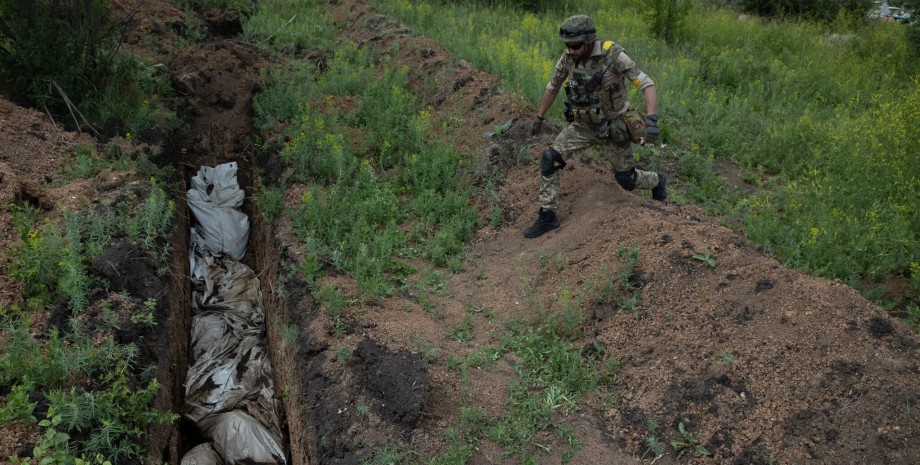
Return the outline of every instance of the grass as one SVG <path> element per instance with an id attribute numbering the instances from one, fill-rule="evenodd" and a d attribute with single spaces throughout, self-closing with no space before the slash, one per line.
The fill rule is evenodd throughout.
<path id="1" fill-rule="evenodd" d="M 310 261 L 329 264 L 354 278 L 365 296 L 391 295 L 411 271 L 399 263 L 399 257 L 428 259 L 437 266 L 459 271 L 467 240 L 478 223 L 476 210 L 470 206 L 462 155 L 437 140 L 428 111 L 418 109 L 414 96 L 407 89 L 407 69 L 376 69 L 378 57 L 352 44 L 342 44 L 325 64 L 324 73 L 318 74 L 307 66 L 296 66 L 283 76 L 269 72 L 276 79 L 254 102 L 261 128 L 270 128 L 285 125 L 291 128 L 291 138 L 280 151 L 287 168 L 280 185 L 303 184 L 307 188 L 296 205 L 290 205 L 296 233 L 311 254 Z M 354 111 L 341 112 L 328 103 L 338 98 L 354 101 Z M 275 206 L 279 200 L 277 192 L 266 188 L 259 202 Z M 364 144 L 350 144 L 344 134 L 361 133 Z M 296 7 L 291 13 L 308 16 L 311 6 Z M 251 25 L 253 34 L 258 34 L 258 22 Z M 367 83 L 366 76 L 373 73 L 378 77 Z M 322 22 L 321 14 L 311 20 Z"/>
<path id="2" fill-rule="evenodd" d="M 65 212 L 55 221 L 42 218 L 42 211 L 28 204 L 12 205 L 13 222 L 21 241 L 9 251 L 12 276 L 25 283 L 25 298 L 29 308 L 0 309 L 0 385 L 11 393 L 0 408 L 0 421 L 7 422 L 16 419 L 37 425 L 43 430 L 42 442 L 36 445 L 30 458 L 13 458 L 22 463 L 71 463 L 78 457 L 94 457 L 95 463 L 143 460 L 147 455 L 141 439 L 148 424 L 176 421 L 176 415 L 152 409 L 153 399 L 160 387 L 147 369 L 136 362 L 138 349 L 132 344 L 119 344 L 110 336 L 103 338 L 85 332 L 80 316 L 88 304 L 90 291 L 103 285 L 87 271 L 87 264 L 95 260 L 116 235 L 125 235 L 141 249 L 147 251 L 164 270 L 175 207 L 152 177 L 149 185 L 138 183 L 139 205 L 116 203 L 105 209 Z M 147 328 L 155 326 L 156 299 L 135 300 L 135 310 L 122 321 L 113 310 L 113 301 L 105 299 L 99 303 L 102 327 L 117 329 L 125 323 Z M 52 328 L 39 340 L 30 333 L 32 312 L 44 313 L 54 306 L 62 306 L 71 315 L 70 324 Z M 89 146 L 77 149 L 78 165 L 87 169 L 76 173 L 85 175 L 123 163 L 123 159 L 98 156 Z M 32 413 L 36 405 L 23 396 L 27 393 L 42 393 L 49 404 L 48 413 L 38 418 Z M 136 166 L 143 166 L 146 161 L 138 157 Z"/>
<path id="3" fill-rule="evenodd" d="M 699 6 L 689 14 L 674 46 L 649 38 L 641 13 L 625 1 L 602 2 L 586 0 L 577 2 L 578 10 L 591 11 L 600 33 L 620 43 L 658 85 L 664 149 L 638 150 L 641 162 L 649 165 L 670 164 L 681 176 L 672 189 L 675 199 L 696 203 L 738 225 L 788 266 L 826 277 L 842 279 L 870 295 L 871 287 L 892 278 L 918 276 L 912 265 L 920 261 L 920 210 L 910 204 L 920 193 L 920 166 L 917 161 L 920 139 L 914 136 L 920 105 L 919 61 L 906 36 L 905 28 L 885 23 L 865 23 L 843 16 L 829 24 L 738 19 L 736 12 Z M 560 50 L 555 32 L 566 13 L 552 9 L 539 14 L 504 6 L 486 8 L 470 2 L 444 3 L 379 0 L 373 4 L 399 18 L 416 31 L 435 38 L 455 54 L 500 76 L 503 88 L 520 93 L 536 106 Z M 731 160 L 757 190 L 751 195 L 729 187 L 712 166 L 715 159 Z M 914 285 L 909 294 L 920 297 L 920 286 Z M 549 115 L 561 115 L 556 107 Z"/>
<path id="4" fill-rule="evenodd" d="M 344 275 L 358 282 L 360 298 L 391 296 L 400 289 L 415 295 L 420 306 L 436 320 L 441 320 L 433 297 L 448 292 L 442 269 L 455 270 L 463 260 L 464 243 L 477 223 L 469 205 L 464 155 L 438 143 L 432 116 L 420 107 L 407 86 L 407 69 L 387 66 L 387 56 L 336 39 L 338 34 L 324 10 L 292 2 L 269 2 L 260 7 L 245 28 L 254 41 L 301 44 L 322 57 L 322 62 L 300 62 L 283 71 L 267 71 L 264 89 L 254 101 L 259 126 L 267 131 L 283 127 L 291 139 L 276 141 L 285 164 L 284 172 L 266 191 L 265 203 L 292 215 L 298 237 L 310 252 L 303 269 L 316 295 L 337 316 L 348 302 L 321 284 L 326 275 Z M 789 49 L 824 32 L 808 25 L 741 24 L 719 12 L 700 11 L 691 16 L 682 49 L 643 39 L 643 25 L 628 8 L 613 12 L 625 2 L 596 5 L 601 24 L 619 34 L 629 50 L 660 85 L 666 121 L 661 128 L 670 150 L 638 150 L 639 158 L 652 164 L 673 163 L 685 182 L 676 185 L 680 197 L 764 230 L 777 213 L 768 207 L 788 195 L 806 166 L 799 152 L 810 151 L 837 129 L 829 124 L 835 108 L 856 114 L 859 107 L 827 77 L 813 70 L 805 74 L 818 85 L 796 82 L 802 66 L 823 67 L 831 58 L 853 60 L 847 51 L 824 52 L 824 45 L 808 43 L 809 61 L 790 55 Z M 605 389 L 616 377 L 620 363 L 609 354 L 582 355 L 586 316 L 591 305 L 613 303 L 634 312 L 639 306 L 638 247 L 619 246 L 615 268 L 602 268 L 593 287 L 579 293 L 563 289 L 555 302 L 536 302 L 534 286 L 525 282 L 524 297 L 546 311 L 541 319 L 511 324 L 498 347 L 481 348 L 464 356 L 451 355 L 444 364 L 463 378 L 462 398 L 470 398 L 469 368 L 487 369 L 499 359 L 513 354 L 516 378 L 502 413 L 490 418 L 473 406 L 463 407 L 458 423 L 444 430 L 445 452 L 428 463 L 466 463 L 486 436 L 503 447 L 506 455 L 533 462 L 546 446 L 535 439 L 550 430 L 567 445 L 566 460 L 580 447 L 564 418 L 591 394 Z M 502 7 L 483 9 L 454 4 L 392 1 L 378 3 L 396 12 L 423 33 L 434 36 L 469 61 L 502 75 L 504 87 L 537 101 L 559 49 L 553 32 L 562 18 L 551 10 L 545 17 Z M 714 170 L 716 160 L 728 158 L 741 168 L 743 177 L 762 189 L 751 197 L 727 186 Z M 470 315 L 444 333 L 447 339 L 469 342 L 474 328 Z M 557 272 L 569 265 L 566 256 L 540 255 L 540 264 Z M 298 187 L 303 194 L 293 204 L 280 205 L 285 188 Z M 845 81 L 858 86 L 870 84 L 862 70 Z M 504 218 L 492 204 L 489 223 L 498 227 Z M 383 449 L 369 461 L 398 456 L 399 450 Z M 434 270 L 404 265 L 425 260 L 440 269 Z M 411 341 L 417 351 L 429 353 L 428 341 Z M 699 451 L 691 436 L 684 434 L 685 449 Z M 755 61 L 765 50 L 778 55 Z M 270 12 L 281 5 L 285 8 L 283 17 Z M 662 443 L 646 444 L 657 455 Z M 724 36 L 745 38 L 728 44 Z M 715 39 L 707 28 L 721 29 Z"/>

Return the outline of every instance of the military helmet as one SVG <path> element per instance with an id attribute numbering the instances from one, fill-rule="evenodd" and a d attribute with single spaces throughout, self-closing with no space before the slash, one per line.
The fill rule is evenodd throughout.
<path id="1" fill-rule="evenodd" d="M 561 40 L 566 43 L 593 43 L 596 39 L 596 32 L 595 25 L 592 19 L 585 15 L 576 15 L 568 18 L 562 23 L 559 32 Z"/>

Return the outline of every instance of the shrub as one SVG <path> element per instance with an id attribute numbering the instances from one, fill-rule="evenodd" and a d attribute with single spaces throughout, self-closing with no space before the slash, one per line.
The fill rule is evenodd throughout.
<path id="1" fill-rule="evenodd" d="M 63 100 L 51 83 L 56 82 L 72 101 L 79 102 L 92 90 L 95 83 L 106 77 L 113 64 L 117 47 L 117 31 L 105 0 L 89 0 L 79 2 L 0 0 L 0 78 L 11 92 L 19 94 L 38 106 L 46 106 L 56 114 L 67 114 L 67 109 Z"/>
<path id="2" fill-rule="evenodd" d="M 650 31 L 656 37 L 670 43 L 675 40 L 680 25 L 687 16 L 692 8 L 692 0 L 643 0 L 646 7 L 646 17 Z"/>
<path id="3" fill-rule="evenodd" d="M 741 7 L 748 12 L 763 16 L 776 17 L 788 17 L 786 16 L 809 18 L 824 21 L 832 21 L 841 13 L 848 13 L 863 17 L 868 12 L 872 5 L 871 0 L 741 0 Z"/>

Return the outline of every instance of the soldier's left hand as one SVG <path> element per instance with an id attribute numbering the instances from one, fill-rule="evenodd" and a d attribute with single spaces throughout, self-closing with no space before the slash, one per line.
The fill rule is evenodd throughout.
<path id="1" fill-rule="evenodd" d="M 530 135 L 533 136 L 540 132 L 544 118 L 540 116 L 536 116 L 535 119 L 532 124 L 530 132 Z"/>

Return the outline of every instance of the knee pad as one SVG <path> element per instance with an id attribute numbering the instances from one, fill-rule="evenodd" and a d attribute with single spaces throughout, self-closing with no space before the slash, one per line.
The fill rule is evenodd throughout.
<path id="1" fill-rule="evenodd" d="M 553 148 L 549 147 L 542 153 L 540 168 L 541 175 L 548 177 L 557 171 L 564 168 L 566 164 L 562 158 L 561 154 Z"/>
<path id="2" fill-rule="evenodd" d="M 631 168 L 630 170 L 624 171 L 615 171 L 614 177 L 621 187 L 628 191 L 634 190 L 636 186 L 637 174 L 635 168 Z"/>

